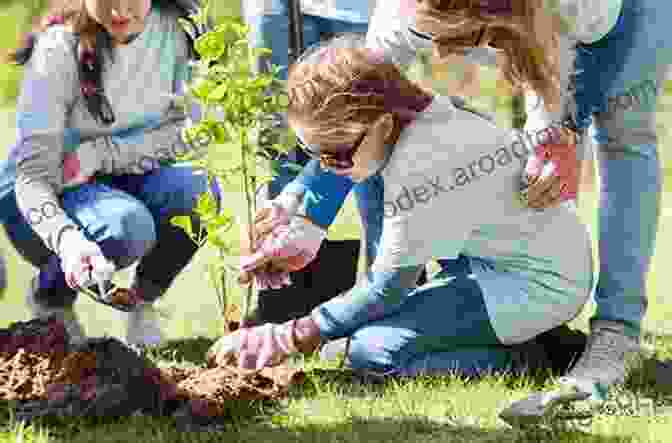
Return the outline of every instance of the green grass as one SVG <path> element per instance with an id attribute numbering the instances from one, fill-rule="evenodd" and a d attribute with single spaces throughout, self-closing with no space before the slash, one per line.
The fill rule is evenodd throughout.
<path id="1" fill-rule="evenodd" d="M 430 443 L 437 442 L 589 442 L 600 443 L 669 441 L 672 417 L 601 417 L 588 426 L 577 430 L 559 430 L 544 432 L 523 432 L 510 429 L 497 418 L 498 411 L 513 400 L 521 398 L 538 386 L 528 379 L 488 378 L 474 383 L 448 377 L 420 379 L 408 382 L 391 382 L 381 387 L 363 386 L 323 375 L 312 375 L 308 386 L 296 391 L 279 405 L 260 405 L 255 410 L 227 423 L 225 429 L 212 433 L 187 433 L 178 431 L 173 420 L 136 417 L 97 423 L 76 421 L 60 426 L 25 426 L 8 419 L 0 420 L 0 442 L 90 442 L 103 443 L 136 441 L 164 443 L 191 442 L 346 442 L 350 443 L 369 442 Z M 154 355 L 161 361 L 201 361 L 208 342 L 219 335 L 221 329 L 214 292 L 208 283 L 206 264 L 215 252 L 207 249 L 201 251 L 161 302 L 161 307 L 173 313 L 163 324 L 171 342 Z M 672 309 L 666 301 L 666 288 L 672 280 L 664 265 L 672 260 L 672 248 L 664 247 L 672 242 L 672 193 L 666 192 L 663 198 L 663 210 L 656 252 L 649 278 L 649 312 L 644 326 L 661 334 L 672 334 Z M 19 258 L 2 235 L 0 245 L 8 260 L 10 283 L 0 311 L 0 328 L 14 321 L 29 319 L 22 299 L 33 270 Z M 123 329 L 123 315 L 81 297 L 76 306 L 89 334 L 121 336 Z M 351 199 L 330 234 L 331 238 L 357 238 L 359 230 L 359 222 Z M 498 120 L 503 123 L 509 118 L 501 105 L 507 101 L 492 87 L 478 103 L 482 108 L 498 108 Z M 13 139 L 13 112 L 7 109 L 0 112 L 0 144 L 7 147 Z M 582 200 L 580 214 L 584 221 L 594 228 L 595 194 L 589 191 Z M 672 97 L 666 97 L 661 104 L 660 123 L 662 146 L 669 145 L 669 136 L 662 124 L 669 120 L 665 109 Z M 591 304 L 573 324 L 585 329 L 593 306 Z M 672 342 L 662 338 L 656 343 L 661 354 L 671 354 Z M 240 209 L 243 202 L 234 192 L 226 196 L 227 205 Z M 318 361 L 304 361 L 307 368 L 320 367 Z M 221 3 L 235 12 L 236 3 Z M 238 298 L 239 291 L 232 286 L 232 298 Z M 660 398 L 661 402 L 669 405 L 670 399 Z M 666 180 L 666 188 L 672 186 L 672 180 Z"/>
<path id="2" fill-rule="evenodd" d="M 511 430 L 497 418 L 497 412 L 511 401 L 523 397 L 536 387 L 531 380 L 510 380 L 495 378 L 469 383 L 448 377 L 424 379 L 401 383 L 390 383 L 383 387 L 367 387 L 314 375 L 311 387 L 296 392 L 287 400 L 271 408 L 261 406 L 253 416 L 246 415 L 230 422 L 225 429 L 214 433 L 180 433 L 171 419 L 130 418 L 99 424 L 76 421 L 64 426 L 42 426 L 26 427 L 8 420 L 4 431 L 0 432 L 0 441 L 51 442 L 207 442 L 211 441 L 316 442 L 514 442 L 664 442 L 672 428 L 668 417 L 602 417 L 587 428 L 533 433 Z M 187 338 L 201 336 L 214 339 L 222 328 L 217 316 L 214 292 L 207 282 L 205 265 L 214 252 L 203 249 L 161 302 L 162 307 L 172 311 L 172 317 L 164 321 L 164 327 L 173 341 L 160 352 L 159 359 L 163 361 L 188 360 L 198 362 L 209 340 L 192 341 Z M 671 211 L 664 209 L 656 254 L 649 279 L 650 305 L 646 326 L 662 333 L 671 333 L 672 325 L 667 321 L 671 310 L 665 303 L 665 290 L 669 277 L 661 265 L 672 260 L 671 251 L 663 246 L 672 241 Z M 0 327 L 28 316 L 23 304 L 23 293 L 33 270 L 19 259 L 3 237 L 0 242 L 8 258 L 11 281 L 0 314 Z M 123 330 L 123 318 L 111 310 L 81 298 L 76 306 L 89 333 L 95 335 L 120 335 Z M 339 221 L 335 238 L 355 237 L 360 229 L 351 200 Z M 7 146 L 13 135 L 10 110 L 0 114 L 0 142 Z M 595 206 L 594 194 L 588 194 L 581 204 L 581 216 L 590 224 Z M 672 345 L 664 339 L 657 343 L 662 354 L 670 353 Z M 591 307 L 573 324 L 585 328 Z M 226 202 L 240 208 L 241 200 L 231 193 Z M 672 207 L 670 192 L 663 196 L 663 208 Z M 319 363 L 309 360 L 306 365 L 311 368 Z"/>

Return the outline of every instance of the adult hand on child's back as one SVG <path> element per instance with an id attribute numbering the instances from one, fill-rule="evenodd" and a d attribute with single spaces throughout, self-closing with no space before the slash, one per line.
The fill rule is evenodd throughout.
<path id="1" fill-rule="evenodd" d="M 326 236 L 326 231 L 315 225 L 311 221 L 304 217 L 292 214 L 291 209 L 287 209 L 277 202 L 273 201 L 258 211 L 254 220 L 253 235 L 255 241 L 253 246 L 250 237 L 250 226 L 243 230 L 241 241 L 241 274 L 238 282 L 243 285 L 250 284 L 254 278 L 259 289 L 276 288 L 291 284 L 289 273 L 302 269 L 315 258 L 323 240 Z"/>
<path id="2" fill-rule="evenodd" d="M 578 191 L 580 171 L 580 162 L 577 158 L 576 137 L 571 130 L 556 131 L 557 137 L 549 143 L 542 144 L 535 148 L 535 153 L 528 159 L 522 179 L 523 188 L 520 192 L 520 200 L 528 207 L 539 210 L 556 206 L 563 202 L 575 199 Z"/>

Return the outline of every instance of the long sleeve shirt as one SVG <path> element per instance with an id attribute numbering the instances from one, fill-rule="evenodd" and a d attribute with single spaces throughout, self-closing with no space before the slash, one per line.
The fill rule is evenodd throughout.
<path id="1" fill-rule="evenodd" d="M 427 110 L 404 131 L 393 149 L 389 161 L 380 174 L 383 182 L 382 201 L 372 205 L 383 213 L 371 215 L 370 220 L 383 220 L 377 255 L 371 269 L 369 280 L 348 292 L 317 307 L 312 314 L 324 338 L 344 337 L 368 322 L 390 315 L 401 309 L 405 299 L 414 288 L 421 268 L 431 259 L 455 259 L 460 254 L 488 259 L 493 263 L 499 275 L 506 274 L 519 278 L 530 298 L 530 307 L 511 306 L 501 282 L 489 282 L 487 278 L 479 279 L 494 329 L 504 343 L 526 340 L 533 332 L 519 326 L 520 310 L 543 309 L 543 320 L 557 325 L 576 314 L 576 300 L 587 298 L 592 286 L 592 260 L 590 236 L 570 204 L 539 212 L 524 208 L 516 198 L 522 173 L 531 145 L 530 141 L 497 127 L 487 120 L 473 113 L 456 108 L 447 97 L 437 97 Z"/>
<path id="2" fill-rule="evenodd" d="M 185 114 L 174 105 L 172 95 L 188 75 L 188 50 L 186 36 L 179 26 L 176 13 L 154 7 L 150 13 L 143 33 L 128 45 L 115 47 L 112 60 L 106 60 L 103 76 L 104 91 L 117 120 L 110 126 L 99 125 L 88 112 L 79 86 L 74 35 L 62 26 L 52 26 L 39 36 L 32 55 L 24 70 L 24 77 L 17 106 L 17 143 L 10 153 L 9 161 L 15 171 L 15 192 L 20 211 L 49 248 L 58 252 L 60 234 L 66 229 L 78 226 L 61 208 L 59 197 L 67 188 L 95 180 L 100 175 L 143 174 L 170 162 L 191 148 L 182 143 L 181 130 L 185 124 Z"/>

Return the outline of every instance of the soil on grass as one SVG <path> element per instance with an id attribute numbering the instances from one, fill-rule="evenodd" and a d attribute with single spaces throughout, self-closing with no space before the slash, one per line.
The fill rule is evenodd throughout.
<path id="1" fill-rule="evenodd" d="M 265 400 L 273 400 L 281 398 L 288 392 L 291 386 L 303 383 L 305 376 L 302 371 L 280 366 L 275 368 L 267 368 L 259 372 L 242 371 L 235 367 L 193 368 L 166 368 L 162 372 L 176 384 L 177 388 L 174 399 L 189 407 L 188 413 L 200 417 L 216 417 L 229 416 L 233 410 L 239 407 L 243 403 Z"/>
<path id="2" fill-rule="evenodd" d="M 195 418 L 215 418 L 228 416 L 232 409 L 253 401 L 278 399 L 286 395 L 292 385 L 303 383 L 305 377 L 302 371 L 280 366 L 257 372 L 242 371 L 234 367 L 159 368 L 150 361 L 114 338 L 93 338 L 75 346 L 68 343 L 67 333 L 62 323 L 52 319 L 13 323 L 8 329 L 0 329 L 0 400 L 13 403 L 18 418 L 29 419 L 40 416 L 124 416 L 139 412 L 162 415 L 172 415 L 179 411 Z"/>

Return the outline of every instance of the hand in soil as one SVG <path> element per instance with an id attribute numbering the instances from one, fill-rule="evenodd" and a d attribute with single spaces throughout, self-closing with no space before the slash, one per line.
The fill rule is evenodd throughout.
<path id="1" fill-rule="evenodd" d="M 308 315 L 298 320 L 294 320 L 281 324 L 268 323 L 261 326 L 239 329 L 230 334 L 221 337 L 208 351 L 207 358 L 209 363 L 221 366 L 237 363 L 241 369 L 256 370 L 276 366 L 282 363 L 292 354 L 300 352 L 310 352 L 318 346 L 320 341 L 319 327 Z"/>
<path id="2" fill-rule="evenodd" d="M 240 369 L 251 370 L 260 370 L 266 367 L 275 366 L 282 363 L 292 353 L 298 351 L 287 341 L 287 331 L 282 331 L 282 325 L 273 324 L 269 323 L 261 326 L 239 329 L 228 335 L 221 337 L 212 347 L 208 353 L 208 361 L 214 361 L 216 366 L 237 365 Z"/>

